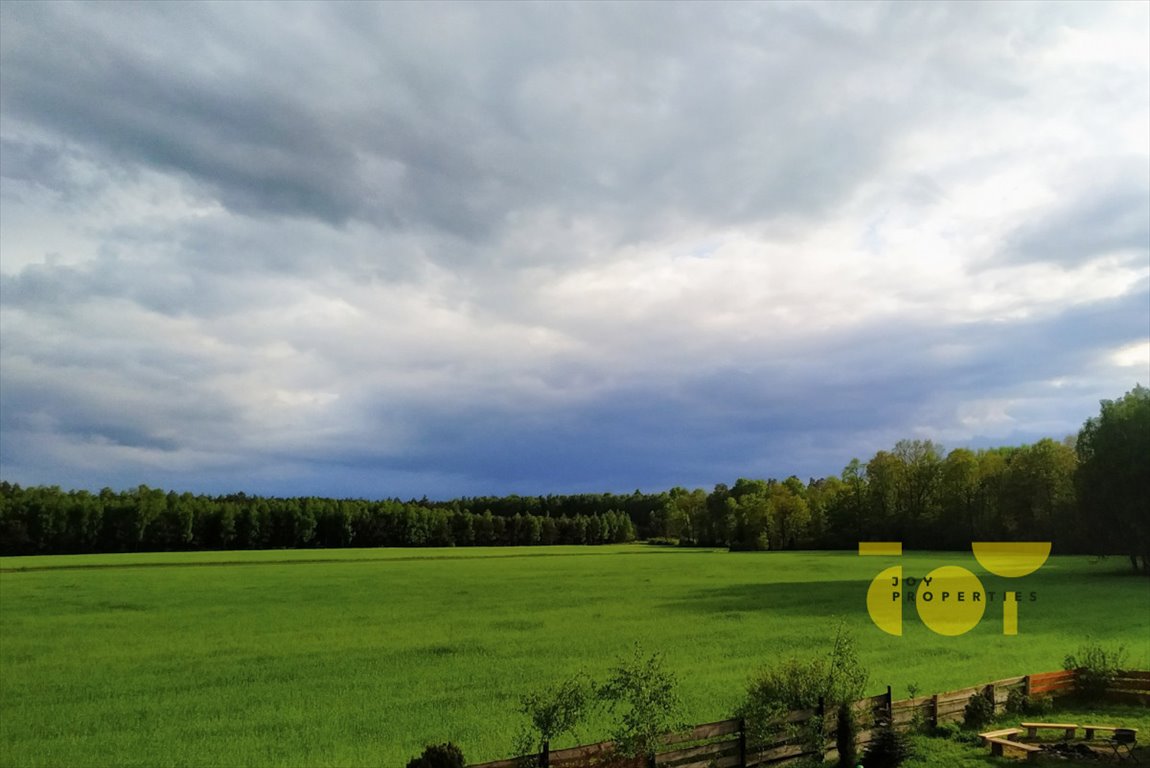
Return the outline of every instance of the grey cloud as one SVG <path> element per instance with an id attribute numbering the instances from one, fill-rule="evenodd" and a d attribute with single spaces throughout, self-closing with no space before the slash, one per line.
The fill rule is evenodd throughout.
<path id="1" fill-rule="evenodd" d="M 831 334 L 716 330 L 705 323 L 729 298 L 770 296 L 796 315 L 807 311 L 783 292 L 730 283 L 673 308 L 631 312 L 626 289 L 594 314 L 552 312 L 541 290 L 594 259 L 632 258 L 625 245 L 683 239 L 685 248 L 731 228 L 766 235 L 779 254 L 792 233 L 842 225 L 833 215 L 861 188 L 893 184 L 884 171 L 907 143 L 958 115 L 1026 108 L 1036 87 L 1027 59 L 1094 6 L 998 4 L 708 5 L 473 4 L 0 4 L 1 171 L 16 204 L 35 207 L 34 188 L 47 189 L 66 205 L 44 217 L 95 244 L 96 259 L 73 253 L 36 265 L 36 250 L 0 275 L 3 327 L 0 467 L 16 481 L 167 485 L 175 488 L 388 495 L 609 490 L 709 484 L 743 475 L 827 475 L 920 427 L 948 427 L 957 402 L 1052 397 L 1071 431 L 1081 403 L 1115 382 L 1089 379 L 1105 351 L 1144 339 L 1150 320 L 1145 282 L 1121 298 L 1001 323 L 887 315 Z M 1122 158 L 1102 174 L 1086 149 L 1069 173 L 1064 210 L 1043 211 L 1011 240 L 1009 258 L 1073 264 L 1117 248 L 1146 253 L 1146 155 Z M 922 171 L 899 166 L 895 204 L 934 209 L 947 205 L 947 161 Z M 302 426 L 259 409 L 282 388 L 341 395 Z M 160 177 L 203 209 L 137 212 L 132 202 L 168 195 Z M 320 307 L 348 298 L 359 321 L 328 325 L 306 315 L 312 297 Z M 1077 377 L 1090 380 L 1065 401 L 1044 382 Z M 268 347 L 303 361 L 284 372 L 259 354 Z M 203 348 L 167 338 L 153 327 L 185 329 Z M 732 303 L 754 323 L 766 316 L 745 301 Z M 236 394 L 219 379 L 244 379 L 252 391 Z M 592 285 L 605 274 L 592 268 L 573 275 Z M 92 470 L 68 462 L 80 450 Z M 1042 436 L 1023 422 L 1017 436 Z"/>
<path id="2" fill-rule="evenodd" d="M 226 203 L 242 211 L 263 210 L 339 219 L 356 203 L 346 197 L 355 191 L 339 180 L 354 171 L 354 151 L 322 124 L 323 118 L 281 92 L 261 87 L 268 74 L 255 62 L 248 73 L 203 73 L 198 64 L 212 57 L 212 45 L 234 46 L 224 56 L 244 55 L 245 42 L 230 31 L 228 13 L 207 21 L 200 9 L 173 6 L 168 17 L 131 5 L 111 5 L 97 10 L 65 4 L 41 8 L 16 4 L 5 12 L 4 108 L 8 115 L 50 127 L 69 140 L 110 151 L 113 157 L 177 170 L 214 185 Z"/>
<path id="3" fill-rule="evenodd" d="M 1037 220 L 1027 223 L 1011 236 L 1006 257 L 1016 262 L 1051 262 L 1072 266 L 1090 261 L 1101 256 L 1122 253 L 1135 256 L 1140 262 L 1150 259 L 1150 157 L 1122 157 L 1101 163 L 1097 167 L 1080 169 L 1063 193 L 1067 199 L 1053 211 L 1044 211 Z"/>
<path id="4" fill-rule="evenodd" d="M 244 446 L 244 464 L 273 474 L 263 479 L 223 466 L 197 469 L 199 488 L 243 488 L 283 494 L 297 485 L 305 492 L 408 496 L 498 492 L 624 491 L 728 482 L 739 476 L 818 476 L 837 473 L 854 454 L 865 458 L 926 424 L 945 425 L 950 404 L 979 398 L 1068 397 L 1083 408 L 1057 429 L 1073 433 L 1093 408 L 1093 389 L 1062 394 L 1043 386 L 1048 379 L 1086 374 L 1096 363 L 1099 347 L 1133 338 L 1150 323 L 1150 293 L 1145 285 L 1124 297 L 1029 320 L 958 328 L 942 323 L 934 327 L 910 327 L 892 321 L 858 328 L 838 339 L 815 342 L 800 355 L 774 359 L 742 350 L 740 363 L 653 377 L 638 369 L 590 400 L 564 405 L 532 405 L 479 398 L 371 399 L 360 405 L 360 425 L 331 442 L 292 446 L 251 444 L 241 416 L 193 385 L 182 395 L 175 389 L 176 411 L 152 403 L 142 409 L 128 397 L 117 407 L 87 392 L 83 382 L 59 381 L 48 387 L 5 386 L 5 421 L 0 436 L 5 466 L 20 467 L 18 446 L 43 414 L 60 437 L 170 451 L 191 450 L 213 439 L 221 445 Z M 150 466 L 124 476 L 181 487 L 187 476 Z M 954 360 L 933 359 L 928 350 L 958 341 L 971 348 L 970 354 Z M 397 419 L 408 439 L 398 448 L 380 448 L 378 437 L 394 428 Z M 1021 442 L 1050 435 L 1020 425 L 1009 438 Z M 60 375 L 61 367 L 44 368 L 46 382 Z M 197 425 L 186 434 L 170 431 L 184 424 Z M 972 445 L 1004 442 L 973 437 Z M 67 356 L 49 362 L 65 367 Z M 461 380 L 459 395 L 470 388 Z"/>
<path id="5" fill-rule="evenodd" d="M 998 445 L 1073 434 L 1096 406 L 1093 388 L 1053 389 L 1049 380 L 1087 375 L 1098 365 L 1099 348 L 1141 338 L 1150 324 L 1150 287 L 1145 284 L 1121 298 L 1081 306 L 1049 316 L 998 324 L 956 327 L 945 323 L 926 327 L 887 322 L 856 328 L 839 339 L 818 341 L 791 359 L 743 354 L 740 363 L 674 373 L 669 379 L 636 372 L 591 400 L 559 408 L 534 408 L 471 400 L 453 407 L 411 403 L 402 410 L 414 439 L 410 449 L 397 454 L 349 445 L 335 451 L 340 467 L 413 473 L 433 467 L 476 493 L 511 490 L 525 493 L 666 488 L 676 484 L 708 486 L 740 476 L 835 475 L 854 455 L 864 459 L 929 424 L 942 431 L 954 420 L 954 404 L 983 399 L 1051 400 L 1053 412 L 1074 414 L 1052 426 L 1028 427 L 1024 421 L 996 439 L 973 434 L 961 444 Z M 932 358 L 930 349 L 957 343 L 969 348 L 969 353 L 954 360 Z M 1020 418 L 1041 409 L 1024 401 L 1014 408 Z M 391 418 L 391 410 L 380 410 L 368 418 Z"/>
<path id="6" fill-rule="evenodd" d="M 941 105 L 930 95 L 939 82 L 956 78 L 931 62 L 923 32 L 956 40 L 956 26 L 995 24 L 949 7 L 906 14 L 881 6 L 840 16 L 801 6 L 684 6 L 659 12 L 640 5 L 590 6 L 448 5 L 429 7 L 335 5 L 317 15 L 315 7 L 211 6 L 10 6 L 5 8 L 4 111 L 111 157 L 183 173 L 213 190 L 236 213 L 305 216 L 339 224 L 358 218 L 381 227 L 439 231 L 473 241 L 491 241 L 515 212 L 561 209 L 569 216 L 592 216 L 621 242 L 642 239 L 675 217 L 724 225 L 759 221 L 790 213 L 812 215 L 840 201 L 885 158 L 896 138 Z M 901 70 L 897 82 L 882 73 L 902 56 L 922 66 Z"/>

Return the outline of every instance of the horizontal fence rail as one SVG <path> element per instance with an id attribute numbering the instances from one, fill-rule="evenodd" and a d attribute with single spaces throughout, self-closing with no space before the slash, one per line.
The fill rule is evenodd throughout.
<path id="1" fill-rule="evenodd" d="M 785 735 L 768 744 L 748 745 L 746 724 L 739 718 L 698 725 L 686 731 L 664 736 L 656 752 L 641 757 L 620 757 L 611 741 L 554 750 L 545 749 L 541 753 L 468 766 L 472 768 L 520 768 L 525 765 L 540 768 L 745 768 L 785 766 L 808 756 L 837 759 L 834 730 L 835 713 L 821 706 L 817 709 L 795 710 L 774 722 Z M 1079 670 L 1024 675 L 942 693 L 894 701 L 889 686 L 886 693 L 861 699 L 850 704 L 858 725 L 856 743 L 860 754 L 877 733 L 879 726 L 887 722 L 900 729 L 962 721 L 971 696 L 983 693 L 993 698 L 995 714 L 1004 712 L 1012 691 L 1027 697 L 1056 697 L 1074 693 Z M 1107 695 L 1118 701 L 1150 701 L 1150 671 L 1120 671 L 1108 688 Z M 812 745 L 808 734 L 817 726 L 817 718 L 822 718 L 820 745 Z"/>

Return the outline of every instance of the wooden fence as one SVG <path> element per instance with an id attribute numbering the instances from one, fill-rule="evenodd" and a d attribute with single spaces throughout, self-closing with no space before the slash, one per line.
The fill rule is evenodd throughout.
<path id="1" fill-rule="evenodd" d="M 765 745 L 749 745 L 744 721 L 734 719 L 699 725 L 683 733 L 664 736 L 657 751 L 641 758 L 622 758 L 615 753 L 612 741 L 551 751 L 546 746 L 541 754 L 473 765 L 468 768 L 518 768 L 526 763 L 543 768 L 753 768 L 759 766 L 784 766 L 805 757 L 820 757 L 825 760 L 838 759 L 834 738 L 835 714 L 821 705 L 816 709 L 792 711 L 778 722 L 781 732 L 791 734 Z M 884 693 L 851 703 L 858 725 L 856 742 L 860 755 L 876 734 L 878 725 L 887 721 L 904 731 L 918 724 L 934 726 L 963 720 L 964 710 L 972 695 L 985 692 L 994 698 L 995 714 L 1004 712 L 1012 690 L 1028 697 L 1054 697 L 1073 693 L 1077 672 L 1062 671 L 1014 677 L 953 691 L 897 701 L 892 700 L 890 686 Z M 1118 674 L 1107 694 L 1119 701 L 1150 702 L 1150 671 L 1125 671 Z M 800 734 L 818 728 L 821 719 L 822 740 L 805 738 Z"/>

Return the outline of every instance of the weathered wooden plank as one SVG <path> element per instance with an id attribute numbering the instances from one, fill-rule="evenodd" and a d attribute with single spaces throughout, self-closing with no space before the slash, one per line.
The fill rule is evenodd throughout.
<path id="1" fill-rule="evenodd" d="M 993 685 L 997 687 L 1012 687 L 1018 685 L 1022 685 L 1025 681 L 1025 676 L 1017 676 L 987 683 L 989 685 Z"/>
<path id="2" fill-rule="evenodd" d="M 805 709 L 801 710 L 795 710 L 790 712 L 777 723 L 795 723 L 804 722 L 812 718 L 817 715 L 817 710 L 813 709 Z"/>
<path id="3" fill-rule="evenodd" d="M 786 759 L 791 759 L 810 753 L 803 745 L 788 745 L 758 752 L 753 755 L 748 755 L 747 766 L 758 765 L 771 763 Z"/>
<path id="4" fill-rule="evenodd" d="M 1075 678 L 1062 678 L 1058 679 L 1048 679 L 1040 681 L 1033 681 L 1031 685 L 1031 693 L 1037 690 L 1052 689 L 1068 689 L 1074 687 L 1075 683 Z"/>
<path id="5" fill-rule="evenodd" d="M 1117 673 L 1118 679 L 1131 679 L 1150 680 L 1150 671 L 1123 670 Z"/>
<path id="6" fill-rule="evenodd" d="M 614 742 L 608 741 L 597 743 L 577 746 L 559 750 L 554 750 L 550 752 L 550 760 L 552 761 L 570 758 L 580 758 L 593 756 L 611 752 L 615 746 Z"/>
<path id="7" fill-rule="evenodd" d="M 627 757 L 618 755 L 609 751 L 585 757 L 569 757 L 558 760 L 553 758 L 549 759 L 549 765 L 553 768 L 586 768 L 591 765 L 597 768 L 645 768 L 647 760 L 643 757 Z"/>
<path id="8" fill-rule="evenodd" d="M 932 704 L 933 696 L 925 696 L 909 699 L 899 700 L 892 702 L 892 709 L 896 711 L 900 709 L 906 709 L 920 707 L 928 707 Z"/>
<path id="9" fill-rule="evenodd" d="M 676 764 L 673 768 L 709 768 L 712 766 L 717 766 L 717 768 L 733 768 L 741 763 L 738 754 L 715 758 L 708 758 L 688 763 Z M 656 765 L 661 766 L 666 765 L 656 756 Z"/>
<path id="10" fill-rule="evenodd" d="M 966 703 L 961 701 L 959 702 L 955 702 L 945 705 L 940 705 L 938 711 L 938 718 L 944 718 L 956 715 L 961 716 L 965 713 Z"/>
<path id="11" fill-rule="evenodd" d="M 944 714 L 940 713 L 937 719 L 939 723 L 958 722 L 964 720 L 964 713 L 961 709 L 955 712 Z"/>
<path id="12" fill-rule="evenodd" d="M 1128 691 L 1150 691 L 1150 679 L 1132 678 L 1118 678 L 1113 681 L 1109 687 L 1111 690 Z"/>
<path id="13" fill-rule="evenodd" d="M 918 710 L 906 710 L 894 713 L 892 717 L 893 723 L 897 726 L 909 725 L 915 722 L 917 713 L 919 719 L 925 721 L 929 720 L 931 712 L 928 708 Z"/>
<path id="14" fill-rule="evenodd" d="M 692 758 L 702 755 L 720 755 L 732 750 L 738 750 L 739 741 L 735 739 L 698 746 L 678 749 L 657 753 L 657 759 L 660 764 L 665 764 L 680 760 Z"/>
<path id="15" fill-rule="evenodd" d="M 971 696 L 984 690 L 986 686 L 975 686 L 957 690 L 938 694 L 939 704 L 960 700 L 964 702 L 968 701 Z"/>
<path id="16" fill-rule="evenodd" d="M 519 758 L 511 758 L 502 760 L 468 766 L 468 768 L 515 768 L 519 763 Z"/>
<path id="17" fill-rule="evenodd" d="M 1072 681 L 1076 675 L 1076 671 L 1065 671 L 1030 674 L 1031 685 L 1040 684 L 1047 684 L 1055 682 Z"/>
<path id="18" fill-rule="evenodd" d="M 670 735 L 663 740 L 663 744 L 672 744 L 690 741 L 696 741 L 740 732 L 740 719 L 731 719 L 696 726 L 688 732 Z"/>

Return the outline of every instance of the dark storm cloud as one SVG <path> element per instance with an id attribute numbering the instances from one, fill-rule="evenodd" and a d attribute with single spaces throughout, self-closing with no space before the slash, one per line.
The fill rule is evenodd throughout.
<path id="1" fill-rule="evenodd" d="M 153 38 L 151 46 L 140 42 L 155 34 L 185 36 L 191 44 L 197 34 L 223 34 L 223 28 L 205 29 L 202 23 L 187 24 L 190 9 L 177 10 L 164 29 L 137 20 L 152 11 L 119 4 L 90 10 L 62 4 L 58 6 L 16 5 L 5 14 L 5 61 L 3 107 L 7 116 L 41 126 L 70 141 L 104 151 L 120 162 L 140 162 L 183 172 L 212 186 L 235 209 L 308 214 L 331 219 L 346 216 L 352 191 L 338 179 L 354 167 L 350 147 L 342 147 L 301 104 L 262 89 L 246 75 L 238 78 L 196 75 L 194 62 L 180 56 L 187 43 L 166 50 L 167 40 Z"/>
<path id="2" fill-rule="evenodd" d="M 555 411 L 476 407 L 432 409 L 410 415 L 419 432 L 418 449 L 396 456 L 373 451 L 338 453 L 341 466 L 414 473 L 432 468 L 454 478 L 468 493 L 633 490 L 638 477 L 649 490 L 677 485 L 706 486 L 743 476 L 808 477 L 836 474 L 854 455 L 865 461 L 877 450 L 890 448 L 899 438 L 921 437 L 919 425 L 938 416 L 938 409 L 973 398 L 1013 398 L 1024 392 L 1041 397 L 1057 397 L 1047 382 L 1069 372 L 1088 371 L 1099 364 L 1098 348 L 1115 342 L 1113 328 L 1128 329 L 1117 341 L 1140 339 L 1138 328 L 1150 328 L 1150 288 L 1145 284 L 1128 296 L 1073 308 L 1051 316 L 972 328 L 922 327 L 889 324 L 857 329 L 846 338 L 817 345 L 797 359 L 683 375 L 672 387 L 660 379 L 637 380 L 584 404 Z M 1009 434 L 1016 443 L 1074 434 L 1096 403 L 1089 391 L 1076 393 L 1083 410 L 1058 424 L 1055 433 L 1018 424 Z M 936 360 L 930 350 L 961 343 L 968 351 L 956 359 Z"/>
<path id="3" fill-rule="evenodd" d="M 904 437 L 1061 437 L 1142 368 L 1114 368 L 1115 350 L 1146 340 L 1150 151 L 1138 131 L 1150 110 L 1143 50 L 1144 8 L 1134 6 L 991 4 L 36 4 L 0 3 L 0 172 L 4 202 L 0 300 L 0 467 L 16 481 L 301 493 L 433 495 L 704 486 L 744 475 L 823 475 Z"/>
<path id="4" fill-rule="evenodd" d="M 957 76 L 939 68 L 903 71 L 904 81 L 893 83 L 881 68 L 925 57 L 925 42 L 901 37 L 914 22 L 949 39 L 948 24 L 972 23 L 954 10 L 918 11 L 909 19 L 882 7 L 829 15 L 810 7 L 673 6 L 657 14 L 638 6 L 443 5 L 423 10 L 401 5 L 315 7 L 240 5 L 9 5 L 5 10 L 4 112 L 8 116 L 120 163 L 139 163 L 181 173 L 210 189 L 235 212 L 312 216 L 335 224 L 359 218 L 380 226 L 438 230 L 471 240 L 490 238 L 517 212 L 561 210 L 564 216 L 594 216 L 620 240 L 642 239 L 674 217 L 724 224 L 759 221 L 793 212 L 813 215 L 840 200 L 883 161 L 900 132 L 938 107 L 930 89 Z M 900 37 L 901 49 L 886 46 L 887 35 Z M 908 90 L 922 99 L 912 106 L 902 98 Z"/>

